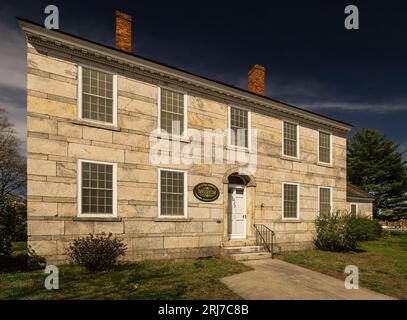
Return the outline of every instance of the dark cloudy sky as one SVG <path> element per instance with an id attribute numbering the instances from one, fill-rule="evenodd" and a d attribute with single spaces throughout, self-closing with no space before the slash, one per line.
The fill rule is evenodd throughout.
<path id="1" fill-rule="evenodd" d="M 134 32 L 133 39 L 135 53 L 191 72 L 241 87 L 246 87 L 246 74 L 252 64 L 257 63 L 266 66 L 267 96 L 315 111 L 353 124 L 356 130 L 363 127 L 370 127 L 378 129 L 407 149 L 407 8 L 402 1 L 338 1 L 246 1 L 245 5 L 235 1 L 147 1 L 143 0 L 131 1 L 2 1 L 0 7 L 0 106 L 8 109 L 10 118 L 15 123 L 21 138 L 25 138 L 25 92 L 26 84 L 25 65 L 25 42 L 15 20 L 16 16 L 43 23 L 45 16 L 43 12 L 47 4 L 56 4 L 60 12 L 60 30 L 108 45 L 114 46 L 114 14 L 117 9 L 132 15 Z M 350 4 L 357 5 L 360 12 L 360 31 L 349 31 L 344 28 L 344 8 Z"/>

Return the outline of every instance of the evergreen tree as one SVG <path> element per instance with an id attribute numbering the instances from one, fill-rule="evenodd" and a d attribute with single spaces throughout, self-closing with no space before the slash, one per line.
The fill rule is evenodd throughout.
<path id="1" fill-rule="evenodd" d="M 348 178 L 351 183 L 361 187 L 375 197 L 374 206 L 374 216 L 377 217 L 396 219 L 407 216 L 407 169 L 406 162 L 403 158 L 403 152 L 399 152 L 399 145 L 395 142 L 388 139 L 384 135 L 377 131 L 372 129 L 362 129 L 355 133 L 348 143 L 348 153 L 347 164 Z"/>

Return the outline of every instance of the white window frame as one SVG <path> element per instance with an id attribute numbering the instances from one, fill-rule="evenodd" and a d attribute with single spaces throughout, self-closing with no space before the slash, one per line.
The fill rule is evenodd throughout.
<path id="1" fill-rule="evenodd" d="M 78 120 L 93 123 L 101 124 L 107 126 L 117 127 L 118 123 L 118 77 L 115 73 L 101 69 L 96 67 L 85 65 L 78 65 L 78 70 L 77 103 L 78 111 L 77 116 Z M 82 71 L 83 67 L 93 70 L 113 75 L 112 83 L 113 85 L 113 113 L 112 118 L 113 122 L 106 122 L 82 117 L 82 85 L 83 87 Z"/>
<path id="2" fill-rule="evenodd" d="M 358 217 L 359 215 L 359 208 L 358 203 L 352 202 L 351 201 L 349 208 L 349 214 L 352 214 L 351 208 L 352 210 L 352 205 L 355 205 L 356 207 L 356 211 L 355 216 Z"/>
<path id="3" fill-rule="evenodd" d="M 158 176 L 157 180 L 158 188 L 158 195 L 157 197 L 158 201 L 157 206 L 158 210 L 157 214 L 158 218 L 169 219 L 184 219 L 188 217 L 188 171 L 186 170 L 182 170 L 163 168 L 158 168 Z M 184 215 L 161 215 L 161 171 L 165 171 L 180 172 L 184 174 Z"/>
<path id="4" fill-rule="evenodd" d="M 324 130 L 320 130 L 319 128 L 318 132 L 317 143 L 317 163 L 320 165 L 329 165 L 331 166 L 333 162 L 332 155 L 333 154 L 332 149 L 332 136 L 333 138 L 332 132 L 331 132 Z M 324 162 L 320 161 L 320 132 L 327 134 L 329 134 L 330 138 L 330 162 Z"/>
<path id="5" fill-rule="evenodd" d="M 235 150 L 250 151 L 251 149 L 251 134 L 252 136 L 251 129 L 251 111 L 247 108 L 230 104 L 228 105 L 228 109 L 227 122 L 228 120 L 227 127 L 227 144 L 228 148 L 235 149 Z M 231 144 L 231 108 L 234 108 L 246 111 L 247 112 L 248 120 L 248 147 L 244 147 Z"/>
<path id="6" fill-rule="evenodd" d="M 77 217 L 96 218 L 113 218 L 117 217 L 117 163 L 105 162 L 92 160 L 82 159 L 78 159 L 77 162 Z M 112 172 L 112 186 L 113 190 L 112 193 L 112 213 L 87 213 L 83 214 L 82 211 L 82 164 L 83 162 L 109 165 L 113 165 Z"/>
<path id="7" fill-rule="evenodd" d="M 300 123 L 292 120 L 282 119 L 281 133 L 282 139 L 281 144 L 282 142 L 282 157 L 290 159 L 300 159 Z M 285 122 L 296 125 L 297 127 L 297 156 L 286 155 L 284 152 L 284 124 Z"/>
<path id="8" fill-rule="evenodd" d="M 169 136 L 169 138 L 173 138 L 183 140 L 187 140 L 188 138 L 188 96 L 187 92 L 169 87 L 163 86 L 158 86 L 157 89 L 157 103 L 158 117 L 157 130 L 160 135 L 162 133 L 161 122 L 161 89 L 163 89 L 175 92 L 183 95 L 184 97 L 184 121 L 183 134 L 181 135 L 177 135 L 171 134 L 167 132 Z"/>
<path id="9" fill-rule="evenodd" d="M 332 187 L 322 186 L 318 186 L 318 204 L 317 208 L 318 216 L 320 216 L 320 189 L 329 189 L 330 191 L 330 213 L 332 213 L 333 209 L 333 192 Z"/>
<path id="10" fill-rule="evenodd" d="M 281 215 L 282 221 L 296 221 L 300 220 L 300 185 L 299 183 L 287 182 L 283 182 L 282 185 L 282 198 L 281 205 L 282 203 L 281 211 Z M 284 217 L 284 185 L 296 185 L 297 187 L 297 217 L 294 218 L 290 217 Z"/>

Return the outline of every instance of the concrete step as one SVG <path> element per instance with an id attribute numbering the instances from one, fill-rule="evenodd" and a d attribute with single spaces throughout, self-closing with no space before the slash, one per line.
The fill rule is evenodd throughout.
<path id="1" fill-rule="evenodd" d="M 235 247 L 250 246 L 254 246 L 255 244 L 255 240 L 241 239 L 243 240 L 230 240 L 222 243 L 222 246 L 225 247 Z"/>
<path id="2" fill-rule="evenodd" d="M 251 245 L 253 246 L 247 246 L 229 247 L 224 247 L 222 248 L 222 252 L 225 254 L 231 254 L 246 253 L 259 252 L 263 252 L 265 251 L 263 247 L 261 246 Z"/>
<path id="3" fill-rule="evenodd" d="M 231 254 L 230 257 L 231 258 L 238 261 L 257 260 L 263 259 L 267 259 L 271 258 L 271 254 L 270 253 L 265 251 L 266 252 L 255 252 L 245 253 Z"/>

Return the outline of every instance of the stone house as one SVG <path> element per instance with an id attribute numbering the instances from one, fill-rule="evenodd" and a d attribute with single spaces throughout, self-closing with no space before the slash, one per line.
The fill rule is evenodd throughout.
<path id="1" fill-rule="evenodd" d="M 295 250 L 313 245 L 314 221 L 318 214 L 327 214 L 335 210 L 351 210 L 347 195 L 346 166 L 346 134 L 353 126 L 264 96 L 265 69 L 257 64 L 248 72 L 248 90 L 244 90 L 147 59 L 131 53 L 131 16 L 117 12 L 116 17 L 116 48 L 109 47 L 56 30 L 48 30 L 40 25 L 19 18 L 19 23 L 27 39 L 27 110 L 28 242 L 38 253 L 54 263 L 66 261 L 64 250 L 72 239 L 92 233 L 110 232 L 123 238 L 128 248 L 126 259 L 174 258 L 218 255 L 223 247 L 253 245 L 259 235 L 254 225 L 265 226 L 274 231 L 274 250 Z M 371 215 L 372 206 L 365 202 L 356 209 L 360 214 Z M 352 203 L 362 200 L 351 198 Z"/>

